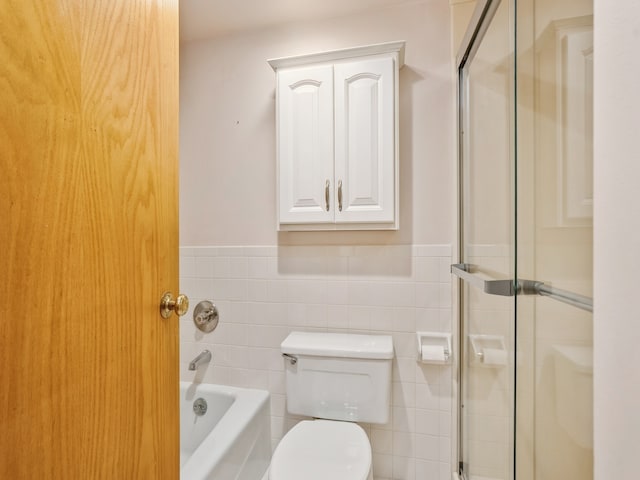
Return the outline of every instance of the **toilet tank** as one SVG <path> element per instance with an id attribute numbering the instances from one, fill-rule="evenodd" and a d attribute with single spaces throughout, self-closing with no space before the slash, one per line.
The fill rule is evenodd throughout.
<path id="1" fill-rule="evenodd" d="M 318 418 L 369 423 L 387 423 L 389 419 L 391 388 L 392 360 L 394 356 L 392 338 L 387 335 L 369 335 L 334 333 L 293 332 L 281 343 L 281 351 L 285 357 L 287 409 L 292 414 L 309 416 Z"/>

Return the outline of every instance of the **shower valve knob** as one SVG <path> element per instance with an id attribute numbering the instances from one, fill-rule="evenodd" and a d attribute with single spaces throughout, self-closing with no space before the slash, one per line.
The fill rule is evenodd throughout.
<path id="1" fill-rule="evenodd" d="M 219 320 L 219 312 L 215 304 L 207 300 L 204 300 L 197 304 L 193 312 L 193 319 L 194 323 L 199 330 L 205 333 L 210 333 L 217 327 Z"/>

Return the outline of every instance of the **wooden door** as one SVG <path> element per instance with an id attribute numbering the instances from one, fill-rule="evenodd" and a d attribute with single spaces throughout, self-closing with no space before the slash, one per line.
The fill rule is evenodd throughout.
<path id="1" fill-rule="evenodd" d="M 0 230 L 0 401 L 0 479 L 150 479 L 179 477 L 178 373 L 178 320 L 160 318 L 157 307 L 163 290 L 178 291 L 177 267 L 178 9 L 177 0 L 5 0 L 0 3 L 0 210 L 3 221 Z"/>

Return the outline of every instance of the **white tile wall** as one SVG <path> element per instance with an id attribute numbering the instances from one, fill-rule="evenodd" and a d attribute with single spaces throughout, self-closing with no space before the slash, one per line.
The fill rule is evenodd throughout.
<path id="1" fill-rule="evenodd" d="M 207 382 L 270 390 L 273 447 L 300 418 L 287 414 L 284 381 L 284 366 L 278 347 L 291 330 L 352 332 L 393 335 L 395 351 L 393 375 L 392 419 L 387 425 L 363 425 L 371 440 L 375 480 L 450 480 L 452 468 L 452 447 L 455 441 L 452 431 L 452 367 L 417 364 L 415 331 L 451 332 L 451 283 L 450 279 L 451 247 L 447 245 L 387 246 L 297 246 L 183 247 L 180 254 L 181 291 L 189 295 L 192 307 L 205 298 L 214 301 L 220 310 L 220 323 L 215 331 L 206 335 L 194 329 L 190 311 L 181 321 L 181 380 Z M 214 353 L 211 364 L 195 373 L 188 371 L 187 363 L 206 347 Z"/>

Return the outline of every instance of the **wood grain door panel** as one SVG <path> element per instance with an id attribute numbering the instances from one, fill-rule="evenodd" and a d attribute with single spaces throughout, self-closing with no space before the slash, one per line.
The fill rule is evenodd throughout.
<path id="1" fill-rule="evenodd" d="M 0 284 L 8 297 L 0 306 L 0 478 L 121 479 L 178 478 L 178 321 L 160 319 L 157 306 L 163 290 L 178 291 L 177 236 L 178 42 L 176 1 L 117 0 L 75 1 L 10 0 L 1 3 L 0 61 L 0 185 L 4 223 L 0 233 L 3 260 Z"/>

